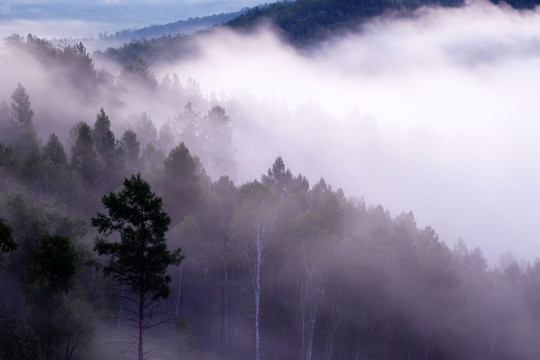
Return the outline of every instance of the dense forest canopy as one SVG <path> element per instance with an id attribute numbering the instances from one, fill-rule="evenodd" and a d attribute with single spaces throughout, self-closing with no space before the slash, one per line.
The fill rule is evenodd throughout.
<path id="1" fill-rule="evenodd" d="M 186 259 L 176 267 L 159 267 L 159 284 L 148 314 L 158 325 L 145 331 L 145 358 L 246 359 L 300 358 L 305 359 L 473 359 L 535 359 L 540 352 L 539 334 L 540 261 L 520 262 L 511 259 L 498 268 L 489 267 L 480 247 L 471 249 L 462 240 L 451 246 L 440 239 L 435 228 L 418 226 L 412 211 L 393 215 L 382 206 L 367 204 L 363 199 L 347 197 L 343 191 L 323 179 L 314 182 L 290 168 L 278 152 L 263 174 L 250 181 L 234 182 L 237 165 L 235 139 L 231 126 L 236 112 L 201 96 L 195 83 L 184 85 L 172 74 L 158 82 L 143 59 L 128 64 L 116 75 L 97 67 L 82 43 L 58 48 L 41 38 L 12 36 L 8 41 L 7 65 L 11 55 L 49 69 L 58 87 L 46 89 L 52 93 L 47 107 L 31 89 L 39 92 L 40 84 L 23 75 L 4 98 L 0 114 L 0 269 L 0 359 L 102 359 L 135 358 L 137 350 L 132 324 L 140 303 L 134 303 L 133 271 L 120 272 L 120 240 L 145 231 L 113 222 L 114 209 L 133 202 L 127 194 L 133 183 L 140 185 L 161 214 L 154 250 L 171 257 L 165 264 L 180 263 L 179 253 L 174 257 L 166 249 L 182 249 Z M 176 105 L 176 114 L 141 111 L 128 120 L 124 104 L 135 97 L 151 109 L 154 96 Z M 95 242 L 98 232 L 107 231 L 111 239 Z M 74 107 L 69 99 L 80 99 L 87 107 Z M 131 242 L 125 246 L 128 255 L 136 254 Z M 141 218 L 128 209 L 131 219 Z M 113 230 L 123 230 L 119 239 Z"/>

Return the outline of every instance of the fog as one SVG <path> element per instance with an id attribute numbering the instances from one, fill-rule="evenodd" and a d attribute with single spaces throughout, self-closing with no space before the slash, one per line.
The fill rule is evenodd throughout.
<path id="1" fill-rule="evenodd" d="M 197 80 L 204 95 L 224 101 L 229 111 L 238 110 L 233 116 L 241 181 L 257 177 L 277 154 L 281 154 L 293 170 L 307 175 L 312 182 L 321 176 L 335 187 L 342 187 L 347 195 L 363 196 L 368 203 L 381 203 L 395 213 L 412 210 L 421 225 L 432 225 L 449 244 L 462 237 L 470 246 L 480 246 L 493 264 L 502 252 L 511 251 L 520 257 L 536 257 L 539 251 L 536 230 L 532 225 L 539 216 L 538 199 L 539 170 L 535 167 L 540 154 L 537 96 L 539 90 L 540 16 L 537 12 L 520 12 L 475 1 L 464 9 L 420 9 L 413 18 L 401 19 L 390 17 L 380 18 L 365 25 L 359 33 L 331 40 L 313 52 L 300 53 L 284 44 L 269 29 L 262 29 L 255 35 L 237 35 L 226 32 L 201 39 L 202 56 L 190 61 L 184 61 L 157 72 L 161 74 L 174 72 Z"/>
<path id="2" fill-rule="evenodd" d="M 223 104 L 232 122 L 238 167 L 236 178 L 239 183 L 259 177 L 279 154 L 293 172 L 305 174 L 313 185 L 321 176 L 335 188 L 343 188 L 347 196 L 364 197 L 368 204 L 382 204 L 395 214 L 412 210 L 420 226 L 432 226 L 449 245 L 461 238 L 472 248 L 480 245 L 491 264 L 497 264 L 500 254 L 511 251 L 519 257 L 532 259 L 540 253 L 533 224 L 537 218 L 539 171 L 535 167 L 540 155 L 537 97 L 539 88 L 540 16 L 537 12 L 522 12 L 477 1 L 463 9 L 420 9 L 409 19 L 390 15 L 368 22 L 358 32 L 332 39 L 314 49 L 298 51 L 287 45 L 269 28 L 261 28 L 254 34 L 242 35 L 221 31 L 199 37 L 200 55 L 171 64 L 154 65 L 151 70 L 159 81 L 167 74 L 177 74 L 184 88 L 207 100 L 194 109 L 205 114 L 211 105 Z M 82 118 L 92 122 L 101 105 L 110 114 L 114 126 L 123 130 L 141 112 L 146 111 L 158 127 L 181 113 L 189 98 L 161 97 L 133 89 L 106 87 L 91 101 L 83 97 L 70 97 L 70 84 L 58 79 L 57 72 L 21 55 L 15 61 L 3 58 L 1 95 L 7 102 L 18 81 L 27 86 L 36 114 L 35 125 L 45 139 L 52 130 L 66 140 L 69 129 Z M 122 68 L 95 57 L 96 68 L 118 76 Z M 56 31 L 51 22 L 39 23 L 49 35 Z M 62 113 L 51 122 L 40 123 L 39 118 L 50 118 L 57 110 Z"/>
<path id="3" fill-rule="evenodd" d="M 144 329 L 165 322 L 147 333 L 145 349 L 155 357 L 213 359 L 280 358 L 385 358 L 412 359 L 445 358 L 534 359 L 540 351 L 535 330 L 540 322 L 540 254 L 533 225 L 538 217 L 539 152 L 536 97 L 539 92 L 540 14 L 475 2 L 462 9 L 423 8 L 408 17 L 390 13 L 364 24 L 361 28 L 310 48 L 294 49 L 266 25 L 247 35 L 218 28 L 189 38 L 181 46 L 183 58 L 167 62 L 119 64 L 68 41 L 46 41 L 34 36 L 7 38 L 0 59 L 0 274 L 0 346 L 12 355 L 23 345 L 37 356 L 104 359 L 128 358 L 134 349 L 129 324 L 133 322 Z M 110 203 L 133 203 L 130 193 L 152 205 L 164 226 L 121 227 L 102 229 L 103 209 L 113 213 Z M 142 249 L 136 262 L 146 269 L 164 263 L 159 288 L 143 294 L 144 282 L 128 280 L 138 271 L 113 264 L 124 256 L 113 243 L 95 242 L 98 232 L 117 244 Z M 180 249 L 174 256 L 152 251 L 143 242 L 155 236 L 161 249 Z M 60 281 L 47 277 L 67 268 L 74 269 Z M 70 264 L 65 265 L 50 254 L 58 254 Z M 143 190 L 128 189 L 136 181 Z M 55 293 L 53 284 L 67 284 Z M 144 213 L 149 205 L 135 205 Z M 51 33 L 64 26 L 46 28 Z"/>

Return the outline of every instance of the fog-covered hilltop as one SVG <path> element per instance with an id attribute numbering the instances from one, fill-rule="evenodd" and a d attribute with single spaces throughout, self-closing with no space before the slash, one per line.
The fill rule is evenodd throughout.
<path id="1" fill-rule="evenodd" d="M 264 21 L 268 21 L 276 27 L 286 39 L 297 45 L 310 45 L 333 35 L 338 35 L 348 31 L 357 29 L 362 23 L 369 19 L 386 13 L 396 16 L 407 14 L 423 6 L 435 6 L 450 7 L 465 6 L 471 2 L 459 0 L 369 0 L 358 1 L 342 0 L 319 0 L 315 1 L 309 0 L 298 0 L 296 1 L 280 1 L 264 6 L 255 7 L 228 22 L 227 25 L 237 29 L 252 28 Z M 510 0 L 505 2 L 497 0 L 491 1 L 504 7 L 509 5 L 517 9 L 532 9 L 540 3 L 538 0 Z"/>
<path id="2" fill-rule="evenodd" d="M 188 34 L 208 28 L 214 25 L 220 25 L 238 16 L 242 12 L 238 11 L 236 12 L 216 14 L 208 16 L 190 18 L 186 20 L 182 20 L 161 25 L 156 25 L 146 26 L 142 28 L 134 29 L 126 29 L 110 34 L 104 33 L 99 35 L 101 40 L 111 40 L 116 41 L 120 40 L 127 41 L 144 38 L 148 39 L 157 38 L 168 35 L 173 36 L 181 34 Z"/>
<path id="3" fill-rule="evenodd" d="M 509 257 L 501 266 L 488 268 L 482 249 L 469 247 L 463 240 L 451 246 L 440 239 L 435 228 L 418 225 L 412 212 L 391 214 L 385 207 L 347 196 L 338 184 L 301 174 L 276 152 L 255 179 L 237 181 L 240 150 L 255 158 L 261 155 L 244 148 L 242 133 L 264 145 L 274 134 L 255 129 L 259 121 L 244 122 L 248 107 L 203 96 L 196 82 L 171 73 L 158 80 L 143 60 L 131 63 L 119 70 L 96 64 L 82 43 L 58 48 L 38 37 L 11 37 L 6 44 L 7 51 L 1 55 L 5 80 L 0 89 L 0 243 L 2 272 L 0 276 L 0 359 L 101 359 L 136 358 L 138 331 L 128 325 L 139 322 L 132 278 L 103 276 L 111 258 L 100 256 L 94 249 L 97 230 L 89 220 L 107 209 L 101 204 L 102 195 L 126 190 L 124 179 L 138 172 L 163 202 L 163 209 L 171 218 L 166 235 L 169 250 L 181 248 L 186 259 L 177 267 L 171 266 L 162 281 L 167 285 L 166 299 L 144 297 L 147 308 L 144 340 L 147 358 L 242 359 L 298 358 L 303 359 L 476 359 L 536 359 L 540 353 L 537 337 L 539 325 L 540 261 L 519 262 Z M 323 146 L 309 148 L 320 161 L 331 149 Z M 139 263 L 133 260 L 124 265 L 131 276 Z M 118 258 L 125 258 L 114 246 L 102 247 Z M 92 222 L 118 231 L 104 219 Z M 109 241 L 119 241 L 114 230 Z M 342 167 L 357 165 L 334 161 Z M 287 137 L 281 134 L 283 151 Z M 133 228 L 121 234 L 129 238 Z M 281 125 L 273 119 L 273 129 Z"/>
<path id="4" fill-rule="evenodd" d="M 417 0 L 387 1 L 371 0 L 358 2 L 346 0 L 299 0 L 295 1 L 280 1 L 244 9 L 230 20 L 224 20 L 224 26 L 241 32 L 252 32 L 262 25 L 270 25 L 282 39 L 296 47 L 316 49 L 320 43 L 349 33 L 358 31 L 371 20 L 388 17 L 415 17 L 415 11 L 422 8 L 446 7 L 450 8 L 470 6 L 476 2 L 467 2 L 460 0 Z M 187 56 L 194 51 L 193 39 L 184 32 L 174 35 L 175 31 L 163 32 L 160 26 L 126 33 L 132 37 L 123 45 L 109 48 L 103 52 L 109 58 L 124 64 L 134 61 L 140 57 L 149 63 L 162 62 Z M 538 0 L 513 0 L 505 2 L 493 0 L 490 2 L 502 8 L 510 7 L 518 10 L 531 11 L 538 5 Z M 208 32 L 210 26 L 206 29 L 201 29 L 203 34 Z M 212 23 L 219 26 L 221 21 Z M 479 0 L 475 3 L 483 3 L 483 0 Z M 147 36 L 154 33 L 155 37 Z"/>

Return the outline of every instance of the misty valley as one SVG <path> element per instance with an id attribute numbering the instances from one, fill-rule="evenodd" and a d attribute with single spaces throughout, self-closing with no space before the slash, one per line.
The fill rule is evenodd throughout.
<path id="1" fill-rule="evenodd" d="M 537 359 L 540 354 L 540 253 L 537 238 L 539 162 L 537 93 L 540 88 L 540 16 L 533 1 L 514 1 L 509 5 L 478 1 L 391 1 L 300 0 L 286 1 L 190 21 L 205 25 L 214 18 L 229 22 L 196 33 L 133 40 L 117 47 L 99 47 L 111 39 L 57 40 L 30 34 L 7 36 L 0 50 L 0 360 L 237 359 L 484 360 Z M 148 34 L 175 26 L 143 28 Z M 133 32 L 126 30 L 115 35 L 127 39 Z"/>

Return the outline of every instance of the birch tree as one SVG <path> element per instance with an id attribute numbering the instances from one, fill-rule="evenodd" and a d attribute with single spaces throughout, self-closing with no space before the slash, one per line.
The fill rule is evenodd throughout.
<path id="1" fill-rule="evenodd" d="M 243 186 L 240 190 L 242 198 L 242 203 L 235 217 L 235 226 L 237 231 L 243 242 L 243 247 L 245 258 L 245 262 L 249 275 L 254 303 L 254 315 L 255 349 L 255 360 L 260 360 L 261 356 L 261 341 L 260 328 L 261 306 L 261 292 L 262 288 L 261 279 L 262 267 L 267 254 L 267 245 L 269 238 L 269 229 L 272 216 L 271 196 L 268 187 L 256 181 Z"/>

